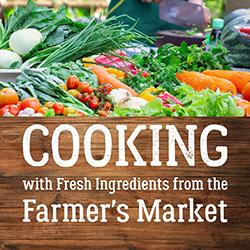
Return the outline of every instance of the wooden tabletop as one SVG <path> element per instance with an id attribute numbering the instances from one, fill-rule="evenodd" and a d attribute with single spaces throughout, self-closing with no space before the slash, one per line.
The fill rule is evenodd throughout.
<path id="1" fill-rule="evenodd" d="M 72 118 L 59 117 L 55 118 L 23 118 L 17 119 L 1 118 L 0 130 L 0 247 L 4 250 L 16 249 L 23 250 L 41 250 L 60 249 L 64 250 L 89 249 L 219 249 L 233 250 L 238 249 L 246 249 L 250 244 L 250 176 L 249 159 L 250 137 L 250 119 L 238 118 L 114 118 L 101 119 Z M 189 198 L 195 198 L 195 204 L 217 204 L 221 199 L 228 205 L 225 215 L 229 222 L 224 224 L 219 221 L 212 223 L 206 221 L 202 223 L 177 222 L 169 223 L 152 221 L 138 224 L 138 199 L 143 199 L 146 203 L 147 207 L 151 209 L 155 199 L 161 199 L 161 209 L 164 204 L 173 204 L 177 211 L 176 205 L 186 203 Z M 43 223 L 38 223 L 34 211 L 29 214 L 33 222 L 27 223 L 22 222 L 24 210 L 23 199 L 35 199 L 37 204 L 59 204 L 68 203 L 84 205 L 84 210 L 90 204 L 108 204 L 113 200 L 117 201 L 116 205 L 107 211 L 108 222 L 104 223 L 99 220 L 94 223 L 87 221 L 83 222 L 69 223 L 62 222 L 63 211 L 59 211 L 58 223 L 49 222 Z M 205 184 L 208 178 L 215 177 L 220 180 L 226 180 L 229 185 L 229 190 L 182 190 L 176 191 L 171 188 L 167 191 L 161 190 L 143 191 L 139 189 L 133 190 L 120 190 L 111 195 L 108 191 L 95 189 L 95 179 L 131 181 L 133 177 L 143 180 L 167 180 L 171 181 L 176 176 L 182 180 L 203 180 Z M 75 128 L 80 138 L 80 154 L 77 162 L 72 168 L 62 168 L 56 164 L 52 156 L 51 139 L 56 127 L 62 124 L 69 124 Z M 107 166 L 99 168 L 92 167 L 86 162 L 84 140 L 87 130 L 91 125 L 101 124 L 110 130 L 112 137 L 110 160 Z M 196 165 L 192 167 L 188 165 L 180 149 L 176 145 L 176 156 L 179 166 L 166 166 L 169 157 L 168 152 L 168 134 L 165 126 L 170 124 L 176 126 L 187 146 L 188 139 L 186 125 L 194 124 L 198 126 L 195 136 L 196 145 L 195 150 Z M 80 180 L 86 177 L 93 182 L 93 189 L 81 191 L 63 190 L 39 191 L 33 190 L 25 192 L 22 181 L 37 178 L 49 177 L 55 184 L 58 177 L 68 180 Z M 130 166 L 124 167 L 115 166 L 118 159 L 118 138 L 116 124 L 127 126 L 126 135 L 126 141 L 138 125 L 146 125 L 146 130 L 141 131 L 135 141 L 135 145 L 142 158 L 149 164 L 145 167 L 134 166 L 135 158 L 126 145 L 125 157 Z M 216 160 L 221 156 L 216 146 L 227 146 L 230 154 L 226 163 L 220 167 L 208 167 L 201 158 L 200 136 L 204 128 L 212 124 L 219 124 L 225 126 L 228 131 L 228 136 L 224 137 L 216 131 L 211 133 L 208 140 L 208 149 L 210 158 Z M 47 165 L 42 167 L 32 167 L 24 160 L 22 146 L 23 136 L 26 129 L 36 123 L 46 127 L 50 134 L 44 137 L 40 131 L 33 132 L 31 138 L 31 152 L 33 159 L 40 160 L 44 152 L 49 152 L 49 161 Z M 152 159 L 152 132 L 149 125 L 162 125 L 163 129 L 160 134 L 160 159 L 162 163 L 162 167 L 153 167 L 149 165 Z M 102 159 L 105 148 L 104 134 L 99 131 L 92 136 L 92 153 L 94 159 Z M 60 138 L 59 146 L 62 159 L 70 159 L 72 152 L 72 135 L 68 132 L 63 132 Z M 128 205 L 129 222 L 120 224 L 117 220 L 118 213 L 116 207 L 120 202 Z M 184 211 L 184 217 L 188 218 L 188 211 Z M 49 213 L 51 217 L 51 207 Z"/>

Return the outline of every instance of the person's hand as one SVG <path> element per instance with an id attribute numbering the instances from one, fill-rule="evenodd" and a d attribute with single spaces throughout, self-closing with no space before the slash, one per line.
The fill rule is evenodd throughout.
<path id="1" fill-rule="evenodd" d="M 160 0 L 141 0 L 142 2 L 149 3 L 155 2 L 156 3 L 160 3 L 162 1 Z"/>

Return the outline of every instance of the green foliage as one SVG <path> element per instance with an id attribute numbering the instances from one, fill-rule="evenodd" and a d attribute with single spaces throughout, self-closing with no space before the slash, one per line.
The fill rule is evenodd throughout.
<path id="1" fill-rule="evenodd" d="M 154 116 L 161 117 L 159 116 L 166 117 L 170 117 L 173 115 L 173 111 L 170 109 L 162 105 L 162 100 L 158 98 L 155 99 L 149 102 L 143 107 L 139 110 L 138 109 L 134 109 L 122 108 L 118 106 L 115 106 L 113 113 L 110 115 L 115 116 L 124 116 L 128 117 L 141 116 L 148 116 L 152 117 Z"/>
<path id="2" fill-rule="evenodd" d="M 214 18 L 223 17 L 225 5 L 225 0 L 205 0 L 206 6 L 210 9 L 212 17 Z"/>
<path id="3" fill-rule="evenodd" d="M 129 75 L 125 81 L 129 85 L 133 88 L 140 93 L 145 89 L 151 86 L 160 86 L 168 91 L 168 92 L 173 93 L 175 87 L 179 85 L 179 82 L 176 78 L 176 72 L 179 72 L 185 70 L 203 72 L 201 71 L 212 69 L 230 69 L 230 68 L 225 59 L 227 54 L 227 50 L 222 47 L 218 47 L 214 48 L 210 51 L 205 51 L 203 47 L 199 47 L 196 45 L 188 46 L 184 41 L 181 46 L 175 46 L 171 44 L 167 44 L 160 48 L 156 51 L 152 50 L 149 53 L 143 52 L 133 57 L 134 62 L 137 67 L 138 68 L 148 72 L 150 77 L 144 77 L 140 74 L 134 75 Z"/>
<path id="4" fill-rule="evenodd" d="M 55 76 L 59 78 L 63 81 L 65 81 L 69 76 L 74 75 L 78 77 L 82 82 L 87 82 L 96 87 L 98 86 L 98 81 L 96 75 L 95 75 L 87 69 L 83 67 L 83 66 L 80 60 L 76 62 L 68 62 L 64 64 L 60 63 L 55 63 L 51 65 L 48 69 L 50 74 Z"/>
<path id="5" fill-rule="evenodd" d="M 161 99 L 157 98 L 149 102 L 143 107 L 140 110 L 136 109 L 125 109 L 118 106 L 115 107 L 112 116 L 147 116 L 182 117 L 240 117 L 245 115 L 243 109 L 237 107 L 236 100 L 231 97 L 228 93 L 215 92 L 208 89 L 198 92 L 194 90 L 189 85 L 181 84 L 175 91 L 175 96 L 181 100 L 184 106 L 179 105 L 175 105 L 170 108 L 164 107 Z"/>
<path id="6" fill-rule="evenodd" d="M 184 106 L 183 107 L 178 105 L 175 108 L 175 116 L 181 116 L 204 117 L 227 117 L 240 116 L 244 116 L 244 112 L 243 109 L 237 107 L 236 100 L 231 97 L 229 93 L 223 93 L 219 91 L 215 92 L 211 90 L 207 89 L 199 92 L 193 90 L 191 86 L 185 85 L 181 85 L 176 91 L 175 96 L 181 100 Z"/>
<path id="7" fill-rule="evenodd" d="M 49 74 L 48 72 L 44 72 L 40 70 L 36 70 L 24 69 L 18 77 L 16 82 L 14 85 L 15 90 L 19 93 L 20 99 L 24 99 L 31 96 L 37 98 L 43 105 L 47 102 L 51 102 L 60 103 L 67 107 L 71 107 L 75 109 L 83 112 L 87 115 L 93 115 L 93 111 L 84 104 L 75 98 L 66 91 L 58 85 L 64 82 L 55 76 Z"/>

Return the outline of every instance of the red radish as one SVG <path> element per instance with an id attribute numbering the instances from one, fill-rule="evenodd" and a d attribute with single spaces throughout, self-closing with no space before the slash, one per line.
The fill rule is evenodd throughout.
<path id="1" fill-rule="evenodd" d="M 158 98 L 162 99 L 163 103 L 164 106 L 167 107 L 171 107 L 171 105 L 176 104 L 183 106 L 181 105 L 183 105 L 180 100 L 175 97 L 167 92 L 165 92 L 163 93 L 159 95 L 158 94 Z"/>

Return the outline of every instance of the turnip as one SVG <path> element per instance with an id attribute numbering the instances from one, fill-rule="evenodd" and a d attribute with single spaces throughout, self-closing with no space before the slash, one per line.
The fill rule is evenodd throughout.
<path id="1" fill-rule="evenodd" d="M 22 58 L 16 53 L 9 50 L 0 50 L 0 68 L 3 69 L 7 69 L 14 68 L 14 66 L 20 66 L 22 63 Z"/>
<path id="2" fill-rule="evenodd" d="M 110 92 L 110 96 L 112 100 L 113 103 L 116 104 L 121 101 L 129 98 L 133 96 L 131 94 L 128 90 L 119 88 L 120 89 L 114 89 Z"/>
<path id="3" fill-rule="evenodd" d="M 9 47 L 18 54 L 22 56 L 24 56 L 26 55 L 40 43 L 41 43 L 43 39 L 42 35 L 38 30 L 29 28 L 30 29 L 25 29 L 19 30 L 13 33 L 10 38 L 9 43 Z"/>
<path id="4" fill-rule="evenodd" d="M 147 101 L 139 97 L 132 97 L 125 99 L 118 103 L 118 106 L 122 108 L 132 109 L 139 110 L 148 103 Z"/>

